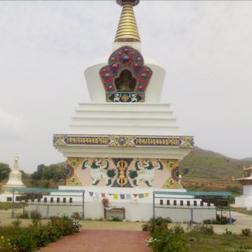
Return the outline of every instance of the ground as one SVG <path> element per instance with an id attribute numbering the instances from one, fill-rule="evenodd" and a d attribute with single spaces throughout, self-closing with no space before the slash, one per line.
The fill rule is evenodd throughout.
<path id="1" fill-rule="evenodd" d="M 151 250 L 147 247 L 145 242 L 148 238 L 148 232 L 141 232 L 143 223 L 139 222 L 119 222 L 97 221 L 81 221 L 82 227 L 81 233 L 65 237 L 47 247 L 40 250 L 40 252 L 60 251 L 65 252 L 108 252 L 118 251 L 122 252 L 126 251 L 135 252 L 150 252 Z M 252 216 L 237 212 L 232 211 L 232 217 L 237 221 L 231 225 L 213 225 L 214 229 L 215 235 L 194 234 L 186 233 L 185 235 L 190 251 L 199 252 L 221 252 L 246 251 L 244 250 L 234 250 L 234 248 L 239 249 L 242 245 L 252 250 L 252 241 L 251 237 L 240 236 L 242 229 L 249 228 L 252 230 Z M 0 210 L 0 226 L 10 225 L 13 220 L 11 217 L 11 210 Z M 22 220 L 22 226 L 26 226 L 31 224 L 31 220 Z M 185 231 L 188 227 L 188 224 L 181 224 Z M 238 234 L 239 235 L 226 234 L 226 231 L 230 231 L 234 234 Z M 14 211 L 22 212 L 22 209 L 17 209 Z M 42 219 L 42 223 L 48 221 Z"/>
<path id="2" fill-rule="evenodd" d="M 148 233 L 139 231 L 126 231 L 104 230 L 81 230 L 81 232 L 72 236 L 68 236 L 64 238 L 57 242 L 53 243 L 46 247 L 41 249 L 40 252 L 52 252 L 56 251 L 73 252 L 129 252 L 151 252 L 151 249 L 146 246 L 146 239 L 148 239 Z"/>
<path id="3" fill-rule="evenodd" d="M 83 227 L 83 228 L 93 230 L 93 229 L 106 230 L 116 230 L 141 231 L 142 229 L 142 224 L 144 223 L 138 222 L 117 222 L 97 221 L 82 221 L 81 223 Z M 238 234 L 240 234 L 242 229 L 246 228 L 250 228 L 252 231 L 252 219 L 251 215 L 244 214 L 239 212 L 236 212 L 232 211 L 232 217 L 237 220 L 234 224 L 230 225 L 214 225 L 213 224 L 215 233 L 220 234 L 225 233 L 227 228 L 231 232 Z M 3 225 L 2 226 L 11 224 L 13 220 L 11 217 L 11 210 L 0 210 L 0 225 Z M 31 224 L 31 220 L 22 219 L 22 226 L 27 226 L 27 225 Z M 14 211 L 22 213 L 22 209 L 16 209 L 17 210 Z M 188 226 L 185 224 L 181 225 L 185 228 Z M 42 220 L 42 223 L 48 221 L 46 220 Z"/>

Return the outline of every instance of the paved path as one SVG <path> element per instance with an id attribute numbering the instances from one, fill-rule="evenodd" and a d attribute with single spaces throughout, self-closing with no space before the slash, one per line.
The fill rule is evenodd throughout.
<path id="1" fill-rule="evenodd" d="M 40 252 L 53 252 L 57 251 L 64 252 L 152 252 L 146 245 L 145 240 L 148 239 L 148 232 L 132 231 L 126 231 L 104 230 L 81 230 L 81 232 L 77 234 L 71 236 L 67 236 L 60 240 L 54 243 L 50 244 L 46 247 L 41 249 Z"/>

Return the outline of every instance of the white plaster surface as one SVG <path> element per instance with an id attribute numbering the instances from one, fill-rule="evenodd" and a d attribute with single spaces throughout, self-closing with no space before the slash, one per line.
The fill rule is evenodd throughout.
<path id="1" fill-rule="evenodd" d="M 193 217 L 191 217 L 191 209 L 187 208 L 188 207 L 182 208 L 179 207 L 175 208 L 156 208 L 156 217 L 161 217 L 165 218 L 169 217 L 174 222 L 188 222 L 192 220 L 196 222 L 201 222 L 206 219 L 216 219 L 216 212 L 215 207 L 205 207 L 197 208 L 193 209 Z M 140 202 L 114 202 L 111 207 L 121 207 L 125 208 L 125 219 L 128 221 L 147 221 L 153 217 L 153 207 L 151 203 L 145 202 L 146 203 Z M 30 211 L 36 209 L 41 213 L 43 217 L 47 217 L 48 213 L 50 218 L 50 216 L 58 216 L 67 215 L 71 216 L 72 213 L 77 212 L 82 213 L 82 206 L 73 204 L 71 205 L 64 205 L 55 203 L 49 205 L 49 207 L 42 204 L 37 204 L 35 205 L 31 204 L 27 210 Z M 85 202 L 85 218 L 95 220 L 104 218 L 104 209 L 102 203 L 93 201 L 95 202 Z"/>
<path id="2" fill-rule="evenodd" d="M 243 194 L 240 196 L 235 198 L 235 202 L 234 207 L 247 208 L 249 210 L 251 210 L 252 208 L 252 185 L 243 185 Z"/>
<path id="3" fill-rule="evenodd" d="M 107 65 L 107 62 L 102 62 L 89 67 L 85 70 L 85 77 L 91 100 L 94 103 L 106 103 L 105 89 L 104 88 L 99 73 L 100 69 L 106 65 Z M 144 64 L 151 68 L 153 73 L 147 88 L 145 98 L 145 102 L 143 103 L 149 103 L 151 104 L 160 103 L 160 98 L 163 86 L 165 75 L 165 71 L 161 66 L 157 64 L 152 60 L 149 61 Z"/>

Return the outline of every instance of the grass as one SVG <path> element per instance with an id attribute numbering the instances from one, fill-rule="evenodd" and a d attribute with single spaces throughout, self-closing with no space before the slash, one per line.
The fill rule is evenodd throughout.
<path id="1" fill-rule="evenodd" d="M 251 211 L 244 209 L 246 208 L 232 208 L 232 211 L 238 212 L 243 214 L 250 215 L 252 216 L 252 210 L 249 210 Z"/>
<path id="2" fill-rule="evenodd" d="M 189 247 L 189 251 L 196 252 L 243 252 L 252 250 L 252 239 L 250 235 L 250 237 L 246 237 L 241 235 L 229 234 L 218 235 L 216 234 L 210 235 L 206 235 L 198 233 L 196 234 L 191 233 L 188 233 L 184 234 L 187 241 L 187 243 Z"/>
<path id="3" fill-rule="evenodd" d="M 226 190 L 239 192 L 241 188 L 239 183 L 232 180 L 232 177 L 241 177 L 243 171 L 242 167 L 251 165 L 252 163 L 246 160 L 233 159 L 220 154 L 214 152 L 201 149 L 202 148 L 195 147 L 191 153 L 183 159 L 180 165 L 180 170 L 183 176 L 183 186 L 189 189 L 214 190 Z M 185 169 L 188 172 L 184 173 Z"/>
<path id="4" fill-rule="evenodd" d="M 14 206 L 12 202 L 0 202 L 0 210 L 7 210 L 12 209 L 13 205 L 15 209 L 16 208 L 22 208 L 26 205 L 24 204 L 18 203 L 14 203 Z"/>

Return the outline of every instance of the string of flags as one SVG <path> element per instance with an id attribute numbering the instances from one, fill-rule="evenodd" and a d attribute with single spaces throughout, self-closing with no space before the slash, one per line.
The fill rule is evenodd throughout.
<path id="1" fill-rule="evenodd" d="M 147 198 L 151 195 L 148 193 L 142 193 L 130 194 L 126 194 L 108 193 L 103 193 L 93 192 L 89 191 L 89 196 L 94 199 L 107 198 L 109 198 L 115 200 L 123 200 L 138 199 L 142 199 Z"/>

